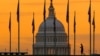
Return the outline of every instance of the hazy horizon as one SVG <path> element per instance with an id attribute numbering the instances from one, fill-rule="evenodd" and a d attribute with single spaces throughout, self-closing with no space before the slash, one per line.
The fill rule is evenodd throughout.
<path id="1" fill-rule="evenodd" d="M 82 43 L 84 47 L 84 52 L 85 54 L 89 54 L 89 38 L 90 38 L 88 34 L 78 34 L 80 35 L 76 35 L 76 54 L 80 54 L 80 44 Z M 32 38 L 31 40 L 32 36 L 28 36 L 30 37 L 21 37 L 21 51 L 27 52 L 27 50 L 29 54 L 32 54 Z M 3 52 L 5 51 L 5 47 L 7 52 L 9 51 L 9 47 L 6 46 L 9 46 L 9 37 L 8 40 L 2 40 L 2 43 L 0 43 L 1 48 L 0 46 L 0 52 L 4 51 Z M 100 46 L 98 46 L 99 42 L 100 37 L 99 39 L 100 35 L 100 34 L 97 34 L 96 36 L 95 49 L 97 54 L 100 53 Z M 74 46 L 73 47 L 74 43 L 73 41 L 74 41 L 73 37 L 74 39 L 74 35 L 70 35 L 70 40 L 71 50 L 71 54 L 73 54 L 73 48 Z M 12 48 L 12 52 L 16 52 L 16 50 L 17 46 L 14 47 L 14 45 L 18 44 L 17 43 L 17 41 L 13 41 L 12 45 L 13 47 Z M 16 37 L 12 37 L 12 39 L 14 38 L 18 38 Z M 6 42 L 6 44 L 3 44 L 3 42 Z M 23 47 L 24 45 L 24 49 Z M 23 41 L 24 41 L 24 42 L 23 43 Z M 93 51 L 92 52 L 93 54 Z M 15 44 L 15 43 L 16 43 L 16 44 Z"/>

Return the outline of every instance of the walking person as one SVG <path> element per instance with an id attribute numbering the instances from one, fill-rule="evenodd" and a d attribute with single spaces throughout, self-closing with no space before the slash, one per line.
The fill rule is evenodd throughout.
<path id="1" fill-rule="evenodd" d="M 80 46 L 81 52 L 80 50 L 82 56 L 84 53 L 84 49 L 83 44 L 79 44 L 82 46 Z"/>

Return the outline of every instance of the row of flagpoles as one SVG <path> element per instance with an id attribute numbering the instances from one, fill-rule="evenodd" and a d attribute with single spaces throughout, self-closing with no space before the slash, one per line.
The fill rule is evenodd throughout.
<path id="1" fill-rule="evenodd" d="M 18 1 L 17 10 L 17 14 L 16 12 L 17 16 L 18 28 L 18 53 L 20 53 L 20 10 L 19 12 L 20 9 L 19 4 L 19 0 Z M 11 47 L 12 49 L 11 44 L 11 12 L 10 12 L 9 25 L 10 38 L 10 45 L 9 50 L 11 53 Z"/>
<path id="2" fill-rule="evenodd" d="M 92 51 L 91 47 L 92 47 L 91 43 L 92 45 L 92 41 L 91 38 L 92 40 L 91 32 L 92 34 L 91 29 L 92 26 L 91 25 L 93 25 L 93 55 L 95 52 L 95 12 L 94 10 L 93 17 L 93 23 L 91 20 L 91 15 L 92 17 L 91 12 L 92 12 L 91 7 L 92 7 L 91 4 L 91 0 L 90 0 L 90 4 L 88 13 L 89 17 L 90 30 L 90 56 L 92 54 L 91 50 Z M 92 23 L 93 24 L 91 24 L 91 23 Z"/>
<path id="3" fill-rule="evenodd" d="M 95 53 L 95 13 L 94 11 L 93 21 L 92 23 L 91 21 L 91 0 L 90 0 L 90 4 L 88 13 L 89 17 L 90 31 L 90 55 L 91 53 L 91 22 L 92 24 L 93 26 L 93 53 Z M 18 1 L 17 11 L 17 15 L 18 29 L 18 52 L 20 52 L 20 9 L 19 5 L 20 7 L 19 0 Z M 44 8 L 43 17 L 45 25 L 44 26 L 45 30 L 44 28 L 44 37 L 45 35 L 44 40 L 44 53 L 46 53 L 45 46 L 46 48 L 46 21 L 45 23 L 46 17 L 46 0 L 44 2 Z M 69 16 L 70 18 L 69 13 L 69 0 L 68 1 L 67 8 L 66 21 L 68 25 L 68 44 L 69 42 L 70 33 L 69 35 L 70 30 L 69 32 L 70 28 L 69 29 L 70 25 L 69 27 L 70 23 L 69 25 L 70 21 L 69 18 L 70 20 Z M 74 12 L 74 55 L 77 53 L 75 52 L 76 50 L 76 12 Z M 10 14 L 9 25 L 10 39 L 10 50 L 9 50 L 11 53 L 11 12 Z M 32 25 L 33 29 L 32 27 L 33 31 L 32 29 L 33 37 L 33 49 L 34 47 L 34 33 L 35 29 L 34 18 L 34 12 L 33 14 L 33 20 Z M 57 32 L 55 31 L 56 29 L 55 22 L 55 18 L 54 21 L 54 32 Z M 33 52 L 34 54 L 34 49 Z M 51 1 L 52 1 L 53 0 L 51 0 Z M 55 34 L 55 36 L 56 36 L 56 35 Z M 55 41 L 55 40 L 54 39 L 54 41 Z M 56 46 L 55 47 L 56 49 Z"/>
<path id="4" fill-rule="evenodd" d="M 91 8 L 91 0 L 90 0 L 89 11 L 88 12 L 89 18 L 90 30 L 90 56 L 92 54 L 91 49 L 92 51 L 91 47 L 92 47 L 91 43 L 92 45 L 92 41 L 91 38 L 92 40 L 91 33 L 92 33 L 91 30 L 91 22 L 92 24 L 93 26 L 93 54 L 95 54 L 95 10 L 94 12 L 93 21 L 92 23 L 91 21 L 91 11 L 92 13 Z M 73 54 L 76 55 L 76 12 L 74 12 L 74 49 Z M 66 21 L 68 25 L 68 43 L 69 41 L 70 34 L 69 33 L 70 27 L 69 29 L 70 25 L 69 27 L 70 23 L 70 22 L 69 18 L 70 20 L 69 15 L 70 15 L 69 12 L 70 8 L 69 10 L 69 0 L 68 0 L 67 7 L 67 8 Z"/>
<path id="5" fill-rule="evenodd" d="M 17 16 L 18 28 L 18 53 L 20 53 L 20 5 L 19 0 L 18 1 L 17 10 L 17 14 L 16 12 Z M 9 50 L 11 53 L 11 47 L 12 49 L 11 44 L 11 12 L 10 12 L 9 25 L 10 38 L 10 45 Z M 33 48 L 34 46 L 34 33 L 35 29 L 34 16 L 34 12 L 33 14 L 33 19 L 32 23 L 33 29 L 32 27 L 33 31 L 32 29 L 33 37 Z"/>

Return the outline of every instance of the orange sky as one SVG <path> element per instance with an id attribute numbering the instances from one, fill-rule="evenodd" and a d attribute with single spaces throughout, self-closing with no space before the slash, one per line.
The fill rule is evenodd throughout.
<path id="1" fill-rule="evenodd" d="M 35 13 L 35 21 L 36 29 L 35 34 L 36 34 L 40 25 L 43 20 L 43 1 L 45 0 L 20 0 L 21 7 L 20 10 L 21 15 L 20 19 L 21 23 L 21 51 L 27 51 L 26 49 L 28 49 L 28 52 L 31 54 L 32 50 L 32 24 L 31 26 L 32 22 L 33 12 Z M 89 0 L 70 0 L 70 43 L 72 48 L 70 49 L 73 50 L 73 23 L 74 11 L 76 11 L 77 29 L 77 53 L 78 55 L 80 50 L 79 46 L 80 48 L 80 43 L 83 43 L 86 50 L 85 51 L 86 54 L 90 53 L 88 52 L 89 44 L 88 46 L 89 42 L 89 31 L 88 14 Z M 17 45 L 17 28 L 18 24 L 17 26 L 16 12 L 17 4 L 17 0 L 0 0 L 0 19 L 1 17 L 0 24 L 0 38 L 1 36 L 0 42 L 1 40 L 0 47 L 0 51 L 4 51 L 5 47 L 6 48 L 8 52 L 9 48 L 9 31 L 8 27 L 9 23 L 9 15 L 11 10 L 12 16 L 12 51 L 16 51 Z M 68 0 L 54 0 L 53 2 L 55 9 L 56 16 L 58 20 L 60 20 L 63 24 L 65 28 L 66 32 L 67 32 L 66 14 L 67 1 Z M 96 49 L 99 54 L 100 52 L 100 46 L 98 46 L 99 42 L 99 40 L 98 40 L 100 36 L 100 28 L 99 24 L 100 18 L 99 20 L 100 7 L 99 9 L 100 1 L 98 0 L 92 0 L 92 16 L 93 14 L 94 9 L 95 11 L 96 17 L 95 15 L 96 21 Z M 46 4 L 47 8 L 46 6 L 47 15 L 48 17 L 48 9 L 50 1 L 48 0 L 46 2 Z M 72 53 L 73 55 L 73 52 Z"/>

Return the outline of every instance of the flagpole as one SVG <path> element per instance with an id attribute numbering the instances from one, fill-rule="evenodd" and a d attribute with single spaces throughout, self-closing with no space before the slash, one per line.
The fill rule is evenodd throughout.
<path id="1" fill-rule="evenodd" d="M 89 9 L 88 13 L 89 17 L 89 21 L 90 29 L 89 27 L 90 31 L 90 42 L 89 40 L 90 46 L 90 56 L 91 54 L 91 0 L 90 1 Z"/>
<path id="2" fill-rule="evenodd" d="M 71 29 L 69 28 L 70 27 L 70 22 L 68 21 L 68 44 L 69 44 L 69 30 Z M 69 0 L 68 0 L 68 4 L 69 4 Z M 68 8 L 68 9 L 70 9 Z M 69 6 L 68 7 L 69 7 Z"/>
<path id="3" fill-rule="evenodd" d="M 75 23 L 76 12 L 74 12 L 74 55 L 76 55 L 76 21 Z"/>
<path id="4" fill-rule="evenodd" d="M 11 54 L 11 11 L 10 13 L 10 50 L 9 50 Z"/>
<path id="5" fill-rule="evenodd" d="M 91 12 L 90 14 L 90 56 L 91 54 Z M 90 1 L 90 7 L 91 5 L 91 0 Z M 91 11 L 91 6 L 90 8 L 90 13 Z"/>
<path id="6" fill-rule="evenodd" d="M 33 56 L 34 54 L 34 32 L 35 28 L 34 19 L 34 12 L 33 14 L 33 20 L 32 24 L 33 28 L 32 33 L 33 31 Z"/>
<path id="7" fill-rule="evenodd" d="M 95 12 L 94 10 L 94 14 L 93 23 L 93 54 L 95 54 Z"/>
<path id="8" fill-rule="evenodd" d="M 33 56 L 34 54 L 34 31 L 33 33 Z"/>
<path id="9" fill-rule="evenodd" d="M 56 36 L 56 21 L 55 20 L 56 18 L 54 16 L 54 44 L 55 42 L 54 46 L 55 50 L 55 55 L 57 55 L 57 51 L 56 44 L 57 39 Z"/>
<path id="10" fill-rule="evenodd" d="M 44 13 L 43 14 L 44 18 L 43 16 L 44 22 L 44 55 L 46 55 L 46 20 L 45 22 L 46 18 L 46 0 L 44 0 Z"/>
<path id="11" fill-rule="evenodd" d="M 95 31 L 93 29 L 93 54 L 95 54 Z"/>
<path id="12" fill-rule="evenodd" d="M 90 22 L 90 56 L 91 54 L 91 20 Z"/>
<path id="13" fill-rule="evenodd" d="M 11 29 L 10 31 L 10 54 L 11 52 Z"/>
<path id="14" fill-rule="evenodd" d="M 90 56 L 91 54 L 91 20 L 90 22 Z M 90 18 L 91 18 L 91 17 L 90 16 Z"/>
<path id="15" fill-rule="evenodd" d="M 76 55 L 76 51 L 75 53 L 76 49 L 76 33 L 74 31 L 74 55 Z"/>
<path id="16" fill-rule="evenodd" d="M 19 8 L 20 4 L 19 6 L 19 0 L 18 0 L 18 4 L 17 11 L 17 16 L 18 28 L 18 53 L 20 53 L 20 11 L 19 13 L 20 7 Z"/>
<path id="17" fill-rule="evenodd" d="M 20 53 L 20 21 L 19 19 L 18 26 L 18 53 Z"/>
<path id="18" fill-rule="evenodd" d="M 69 41 L 69 29 L 70 31 L 69 27 L 70 27 L 68 22 L 68 43 Z"/>
<path id="19" fill-rule="evenodd" d="M 70 26 L 69 17 L 69 0 L 68 1 L 67 8 L 67 12 L 66 19 L 68 26 L 68 35 L 67 39 L 68 41 L 69 51 L 70 53 L 70 46 L 69 41 L 70 33 L 69 35 L 70 30 Z"/>
<path id="20" fill-rule="evenodd" d="M 44 29 L 45 27 L 44 32 L 44 37 L 45 35 L 44 42 L 44 53 L 46 56 L 46 20 L 44 23 Z"/>
<path id="21" fill-rule="evenodd" d="M 69 41 L 70 33 L 69 35 L 70 27 L 70 22 L 68 22 L 68 43 L 69 51 L 70 53 L 70 45 Z M 69 54 L 69 55 L 70 55 L 71 54 Z"/>

